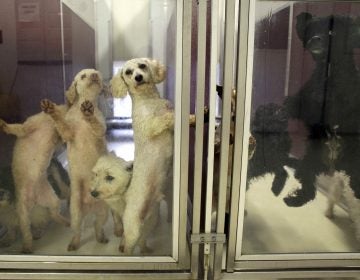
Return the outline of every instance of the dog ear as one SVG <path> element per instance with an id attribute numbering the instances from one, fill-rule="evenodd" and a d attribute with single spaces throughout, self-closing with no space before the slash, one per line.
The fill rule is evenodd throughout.
<path id="1" fill-rule="evenodd" d="M 77 95 L 76 83 L 74 80 L 71 85 L 67 91 L 65 92 L 66 102 L 68 106 L 72 106 L 74 104 L 78 94 Z"/>
<path id="2" fill-rule="evenodd" d="M 166 68 L 163 64 L 156 60 L 152 60 L 148 59 L 148 62 L 150 66 L 154 83 L 159 83 L 165 80 L 166 76 Z"/>
<path id="3" fill-rule="evenodd" d="M 122 98 L 123 98 L 127 95 L 128 89 L 127 85 L 126 84 L 122 75 L 122 70 L 121 70 L 111 79 L 110 84 L 110 91 L 113 97 Z"/>
<path id="4" fill-rule="evenodd" d="M 313 19 L 313 16 L 309 13 L 305 12 L 303 12 L 297 16 L 296 19 L 297 19 L 296 23 L 296 27 L 297 33 L 302 42 L 305 43 L 304 40 L 308 23 Z"/>

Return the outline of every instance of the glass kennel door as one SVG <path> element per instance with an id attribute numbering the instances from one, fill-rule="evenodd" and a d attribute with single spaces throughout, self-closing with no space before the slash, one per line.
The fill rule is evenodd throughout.
<path id="1" fill-rule="evenodd" d="M 189 268 L 186 234 L 187 216 L 187 178 L 182 169 L 187 169 L 186 132 L 189 128 L 188 121 L 187 95 L 181 89 L 189 85 L 188 70 L 191 61 L 183 60 L 183 49 L 190 48 L 190 39 L 183 40 L 182 33 L 189 34 L 190 25 L 184 27 L 182 23 L 191 21 L 184 13 L 184 2 L 175 0 L 133 1 L 111 0 L 96 1 L 44 0 L 10 0 L 0 2 L 0 98 L 1 133 L 0 158 L 1 169 L 0 180 L 1 215 L 0 222 L 0 267 L 10 269 L 32 268 L 36 269 L 139 270 L 172 270 Z M 22 138 L 25 142 L 27 135 L 11 136 L 8 128 L 10 124 L 21 124 L 34 115 L 47 116 L 41 112 L 40 102 L 45 99 L 58 104 L 64 104 L 65 92 L 75 86 L 79 95 L 79 81 L 73 81 L 80 70 L 93 68 L 101 73 L 104 86 L 98 98 L 93 105 L 98 107 L 105 119 L 106 125 L 105 139 L 108 151 L 128 162 L 127 171 L 131 172 L 135 149 L 132 118 L 132 101 L 129 96 L 124 99 L 112 98 L 109 94 L 110 81 L 123 67 L 127 60 L 146 57 L 155 59 L 165 65 L 166 71 L 165 81 L 156 85 L 160 96 L 168 100 L 170 110 L 174 109 L 174 124 L 171 147 L 161 146 L 160 155 L 153 158 L 153 166 L 164 164 L 156 161 L 161 157 L 161 152 L 170 149 L 172 156 L 166 176 L 170 178 L 157 201 L 148 204 L 159 208 L 156 225 L 150 235 L 146 237 L 147 252 L 141 252 L 137 245 L 132 256 L 119 252 L 121 230 L 116 230 L 110 212 L 104 227 L 104 238 L 96 238 L 94 230 L 94 210 L 83 217 L 81 225 L 81 238 L 78 248 L 68 247 L 73 235 L 72 229 L 48 219 L 37 229 L 35 220 L 41 218 L 35 210 L 46 199 L 41 191 L 31 192 L 39 186 L 31 180 L 40 174 L 15 173 L 18 163 L 25 166 L 23 170 L 31 170 L 38 162 L 30 156 L 27 162 L 17 163 L 14 148 Z M 43 178 L 56 193 L 55 199 L 60 201 L 60 215 L 70 220 L 75 211 L 70 210 L 71 200 L 77 199 L 73 194 L 74 167 L 69 159 L 71 143 L 67 142 L 48 157 L 55 161 L 55 165 L 45 166 Z M 24 191 L 18 188 L 27 188 L 29 195 L 26 201 L 32 221 L 32 246 L 24 250 L 20 228 L 21 221 L 16 206 Z M 44 135 L 18 153 L 42 152 L 42 142 Z M 91 199 L 98 196 L 91 185 L 81 194 Z M 86 136 L 83 142 L 75 144 L 79 148 L 87 146 Z M 30 128 L 32 135 L 38 132 L 36 123 Z M 106 181 L 113 180 L 115 175 L 107 174 Z M 25 181 L 24 187 L 14 187 L 20 181 Z M 94 84 L 101 78 L 98 73 L 96 77 Z M 86 73 L 80 79 L 87 79 Z M 140 196 L 150 192 L 145 190 Z M 49 214 L 45 208 L 44 216 Z"/>
<path id="2" fill-rule="evenodd" d="M 358 180 L 358 163 L 360 156 L 359 124 L 360 117 L 358 107 L 360 99 L 357 93 L 360 88 L 359 57 L 360 3 L 356 1 L 347 2 L 323 1 L 240 1 L 240 40 L 238 68 L 236 125 L 235 133 L 232 180 L 232 197 L 227 266 L 228 270 L 299 268 L 331 268 L 358 267 L 360 240 L 359 222 L 360 196 Z"/>

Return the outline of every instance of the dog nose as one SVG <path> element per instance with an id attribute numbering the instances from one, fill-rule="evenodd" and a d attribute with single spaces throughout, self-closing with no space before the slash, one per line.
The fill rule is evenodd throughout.
<path id="1" fill-rule="evenodd" d="M 98 74 L 97 73 L 93 73 L 90 75 L 90 79 L 93 81 L 97 81 L 98 79 Z"/>
<path id="2" fill-rule="evenodd" d="M 99 192 L 94 190 L 95 191 L 91 191 L 91 195 L 96 198 L 97 196 L 98 198 Z"/>
<path id="3" fill-rule="evenodd" d="M 135 76 L 135 80 L 138 82 L 141 82 L 143 80 L 143 76 L 140 74 L 139 74 Z"/>

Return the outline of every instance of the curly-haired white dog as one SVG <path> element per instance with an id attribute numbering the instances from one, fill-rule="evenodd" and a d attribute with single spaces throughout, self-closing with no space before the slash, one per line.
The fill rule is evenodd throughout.
<path id="1" fill-rule="evenodd" d="M 103 201 L 97 200 L 90 195 L 90 188 L 92 173 L 92 169 L 100 156 L 106 153 L 106 143 L 105 136 L 106 128 L 104 116 L 98 108 L 97 104 L 99 95 L 103 88 L 103 84 L 101 74 L 97 71 L 93 69 L 84 69 L 77 74 L 72 84 L 66 94 L 67 101 L 71 106 L 64 117 L 59 113 L 58 108 L 55 104 L 48 100 L 42 100 L 42 109 L 51 116 L 55 121 L 60 135 L 67 144 L 67 152 L 69 163 L 69 168 L 71 187 L 70 209 L 71 219 L 71 225 L 74 235 L 68 247 L 68 251 L 77 250 L 80 245 L 82 219 L 90 210 L 96 214 L 95 231 L 97 241 L 101 243 L 109 242 L 104 233 L 103 227 L 107 220 L 108 216 L 108 207 Z"/>
<path id="2" fill-rule="evenodd" d="M 328 206 L 325 213 L 326 216 L 331 219 L 334 218 L 334 204 L 343 202 L 345 204 L 350 218 L 354 224 L 356 238 L 360 243 L 360 199 L 356 199 L 354 193 L 349 184 L 349 178 L 344 172 L 340 172 L 336 171 L 332 176 L 320 175 L 317 179 L 317 185 L 323 189 L 327 190 L 328 202 Z"/>
<path id="3" fill-rule="evenodd" d="M 128 188 L 132 176 L 133 162 L 128 162 L 123 159 L 118 157 L 114 154 L 111 153 L 100 157 L 93 169 L 93 176 L 91 192 L 92 196 L 99 199 L 104 200 L 111 209 L 114 220 L 115 227 L 114 232 L 116 236 L 122 236 L 123 232 L 122 218 L 126 205 L 125 194 Z"/>
<path id="4" fill-rule="evenodd" d="M 146 250 L 146 238 L 157 223 L 159 204 L 164 192 L 172 187 L 171 181 L 172 173 L 173 149 L 174 117 L 174 112 L 171 104 L 168 100 L 160 98 L 156 85 L 164 80 L 166 72 L 165 67 L 157 61 L 144 58 L 138 58 L 127 61 L 121 71 L 111 80 L 111 86 L 114 97 L 124 97 L 128 91 L 132 99 L 132 117 L 134 134 L 135 152 L 132 180 L 126 194 L 126 208 L 123 216 L 124 230 L 124 247 L 120 246 L 119 250 L 132 255 L 135 245 L 139 244 L 143 251 Z"/>
<path id="5" fill-rule="evenodd" d="M 15 143 L 12 162 L 12 171 L 15 187 L 16 205 L 16 209 L 18 213 L 20 227 L 23 238 L 23 245 L 22 252 L 27 253 L 32 253 L 32 238 L 30 213 L 34 206 L 39 205 L 49 209 L 52 217 L 55 221 L 67 225 L 70 223 L 65 218 L 60 215 L 60 201 L 53 189 L 50 185 L 47 176 L 47 170 L 56 147 L 60 143 L 60 138 L 57 132 L 55 124 L 51 117 L 42 112 L 28 118 L 23 124 L 8 124 L 0 119 L 0 129 L 6 133 L 16 135 L 17 139 Z M 64 115 L 66 111 L 66 106 L 58 106 L 59 115 Z"/>

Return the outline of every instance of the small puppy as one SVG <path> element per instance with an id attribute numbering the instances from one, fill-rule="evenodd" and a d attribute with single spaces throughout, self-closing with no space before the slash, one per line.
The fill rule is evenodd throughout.
<path id="1" fill-rule="evenodd" d="M 90 195 L 92 169 L 100 156 L 106 153 L 106 143 L 105 136 L 106 128 L 104 116 L 97 106 L 98 101 L 98 97 L 103 88 L 103 84 L 101 74 L 97 71 L 93 69 L 84 69 L 77 74 L 72 84 L 66 94 L 67 103 L 71 106 L 65 115 L 61 114 L 57 105 L 48 100 L 43 100 L 41 104 L 43 111 L 50 115 L 57 125 L 58 132 L 67 145 L 67 154 L 69 162 L 69 170 L 71 189 L 70 207 L 71 225 L 74 235 L 68 247 L 69 251 L 77 250 L 80 246 L 81 232 L 81 225 L 84 216 L 91 211 L 96 214 L 95 228 L 96 240 L 101 243 L 109 242 L 104 233 L 103 227 L 107 220 L 108 216 L 108 208 L 104 201 L 97 200 Z"/>
<path id="2" fill-rule="evenodd" d="M 0 129 L 6 133 L 17 136 L 13 152 L 12 171 L 16 193 L 16 209 L 18 214 L 20 227 L 23 238 L 23 253 L 32 253 L 32 238 L 30 213 L 34 206 L 38 205 L 49 209 L 52 218 L 61 224 L 68 225 L 69 223 L 64 217 L 60 215 L 60 201 L 48 181 L 47 170 L 56 147 L 60 142 L 60 138 L 56 130 L 55 124 L 51 117 L 42 112 L 28 118 L 23 124 L 8 124 L 0 119 Z M 59 106 L 59 114 L 65 114 L 66 106 Z"/>
<path id="3" fill-rule="evenodd" d="M 349 184 L 349 177 L 343 172 L 336 171 L 330 176 L 322 175 L 318 176 L 317 181 L 317 186 L 323 189 L 327 190 L 328 202 L 328 206 L 325 212 L 325 214 L 328 218 L 333 219 L 334 217 L 334 205 L 337 203 L 343 202 L 347 209 L 350 218 L 354 224 L 356 238 L 360 243 L 360 199 L 356 199 L 353 191 Z"/>
<path id="4" fill-rule="evenodd" d="M 160 98 L 156 85 L 165 79 L 166 71 L 164 66 L 159 62 L 145 58 L 138 58 L 127 61 L 121 71 L 111 81 L 112 92 L 114 97 L 124 97 L 129 92 L 132 99 L 132 118 L 134 135 L 135 151 L 133 174 L 130 185 L 126 193 L 126 208 L 123 216 L 124 230 L 124 246 L 120 246 L 119 250 L 132 255 L 135 246 L 139 244 L 142 252 L 147 251 L 146 242 L 147 236 L 157 223 L 159 204 L 164 192 L 172 187 L 173 136 L 174 128 L 174 112 L 171 104 L 168 100 Z"/>
<path id="5" fill-rule="evenodd" d="M 122 218 L 126 205 L 125 194 L 128 188 L 132 176 L 133 162 L 128 162 L 118 157 L 114 154 L 111 153 L 107 155 L 101 156 L 98 160 L 92 171 L 93 173 L 93 177 L 91 191 L 92 196 L 98 199 L 104 200 L 111 209 L 114 220 L 115 227 L 114 232 L 116 236 L 122 236 L 123 232 Z"/>

